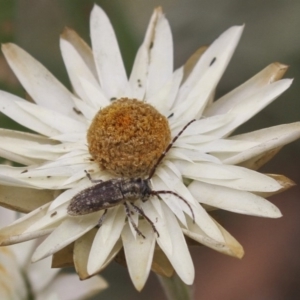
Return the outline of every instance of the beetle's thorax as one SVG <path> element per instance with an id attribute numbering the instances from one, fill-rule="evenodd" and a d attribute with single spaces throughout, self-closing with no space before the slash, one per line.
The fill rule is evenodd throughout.
<path id="1" fill-rule="evenodd" d="M 121 186 L 120 187 L 125 199 L 129 201 L 132 200 L 136 200 L 140 199 L 144 202 L 148 200 L 151 194 L 150 180 L 146 179 L 138 178 L 130 178 L 128 179 L 124 179 Z"/>

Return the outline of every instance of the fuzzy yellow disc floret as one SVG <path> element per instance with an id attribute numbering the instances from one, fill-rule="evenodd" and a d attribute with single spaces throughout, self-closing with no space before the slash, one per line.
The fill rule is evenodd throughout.
<path id="1" fill-rule="evenodd" d="M 166 148 L 170 142 L 171 136 L 168 120 L 162 115 L 152 106 L 141 101 L 134 99 L 123 98 L 113 102 L 112 104 L 100 110 L 94 118 L 89 128 L 87 136 L 89 151 L 93 158 L 99 165 L 102 170 L 107 170 L 118 176 L 127 177 L 143 177 L 148 175 L 150 171 Z"/>

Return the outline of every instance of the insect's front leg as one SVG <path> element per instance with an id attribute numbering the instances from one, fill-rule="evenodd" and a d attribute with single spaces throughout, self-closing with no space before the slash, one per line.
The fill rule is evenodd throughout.
<path id="1" fill-rule="evenodd" d="M 93 183 L 100 183 L 104 181 L 102 180 L 96 180 L 92 179 L 90 174 L 85 170 L 84 170 L 89 180 Z"/>

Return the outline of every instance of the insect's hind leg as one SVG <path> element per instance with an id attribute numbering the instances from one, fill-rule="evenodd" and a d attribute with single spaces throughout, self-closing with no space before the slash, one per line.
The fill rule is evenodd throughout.
<path id="1" fill-rule="evenodd" d="M 134 221 L 133 221 L 129 207 L 127 203 L 125 201 L 123 204 L 125 207 L 125 211 L 127 216 L 133 227 L 137 233 L 137 234 L 141 236 L 145 239 L 146 238 L 138 228 Z"/>
<path id="2" fill-rule="evenodd" d="M 151 226 L 153 230 L 157 235 L 159 238 L 159 234 L 153 222 L 149 219 L 141 208 L 130 202 L 131 206 L 135 209 L 135 211 L 145 218 L 146 220 Z"/>
<path id="3" fill-rule="evenodd" d="M 100 218 L 97 224 L 97 226 L 99 229 L 102 225 L 107 213 L 107 209 L 105 209 L 104 212 Z"/>
<path id="4" fill-rule="evenodd" d="M 86 174 L 89 180 L 93 183 L 100 183 L 104 181 L 102 180 L 96 180 L 92 179 L 91 175 L 85 170 L 84 171 Z"/>

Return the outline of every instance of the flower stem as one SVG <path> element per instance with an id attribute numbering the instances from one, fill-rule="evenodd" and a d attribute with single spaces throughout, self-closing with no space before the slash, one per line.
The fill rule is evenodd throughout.
<path id="1" fill-rule="evenodd" d="M 168 300 L 192 300 L 193 298 L 193 290 L 192 286 L 189 286 L 184 283 L 183 282 L 178 276 L 174 271 L 174 273 L 172 277 L 168 277 L 157 275 L 157 276 L 162 287 Z"/>

